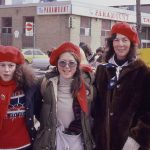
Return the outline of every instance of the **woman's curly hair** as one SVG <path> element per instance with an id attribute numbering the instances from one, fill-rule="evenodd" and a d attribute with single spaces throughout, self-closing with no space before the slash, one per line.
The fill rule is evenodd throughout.
<path id="1" fill-rule="evenodd" d="M 28 65 L 30 64 L 21 64 L 23 65 L 18 65 L 16 66 L 16 70 L 14 74 L 14 78 L 17 82 L 20 87 L 24 87 L 25 85 L 30 86 L 34 84 L 35 82 L 35 75 L 33 69 Z"/>

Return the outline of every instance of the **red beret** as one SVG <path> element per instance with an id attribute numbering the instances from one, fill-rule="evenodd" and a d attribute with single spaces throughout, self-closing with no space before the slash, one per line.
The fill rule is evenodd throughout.
<path id="1" fill-rule="evenodd" d="M 74 54 L 72 55 L 75 55 L 78 60 L 81 61 L 80 52 L 80 51 L 79 47 L 70 42 L 65 42 L 62 44 L 57 48 L 52 51 L 50 58 L 50 64 L 56 66 L 57 64 L 57 62 L 61 54 L 65 52 L 70 52 Z"/>
<path id="2" fill-rule="evenodd" d="M 114 24 L 111 30 L 111 34 L 116 34 L 117 33 L 127 36 L 133 43 L 137 44 L 141 43 L 139 41 L 138 35 L 135 29 L 135 27 L 134 27 L 129 24 L 125 22 L 119 22 L 115 24 Z"/>
<path id="3" fill-rule="evenodd" d="M 23 54 L 21 53 L 19 49 L 13 46 L 6 46 L 0 45 L 0 62 L 5 61 L 13 62 L 14 63 L 19 64 L 23 64 L 25 61 Z"/>

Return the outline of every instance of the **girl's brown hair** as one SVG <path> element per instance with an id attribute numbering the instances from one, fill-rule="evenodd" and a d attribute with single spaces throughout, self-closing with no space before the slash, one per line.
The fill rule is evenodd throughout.
<path id="1" fill-rule="evenodd" d="M 20 87 L 24 87 L 25 85 L 30 86 L 35 82 L 35 75 L 33 69 L 27 64 L 21 64 L 23 65 L 18 65 L 16 66 L 16 70 L 14 74 L 14 78 L 17 82 Z"/>

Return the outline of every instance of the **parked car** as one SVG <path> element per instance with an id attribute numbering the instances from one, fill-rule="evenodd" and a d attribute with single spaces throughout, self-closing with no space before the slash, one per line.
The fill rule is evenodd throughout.
<path id="1" fill-rule="evenodd" d="M 45 62 L 45 59 L 44 61 L 41 59 L 37 59 L 39 58 L 35 59 L 37 58 L 33 59 L 33 60 L 32 64 L 31 64 L 34 69 L 35 73 L 37 77 L 41 77 L 45 75 L 45 73 L 52 71 L 55 66 L 50 65 L 48 60 L 48 62 Z"/>
<path id="2" fill-rule="evenodd" d="M 49 58 L 33 58 L 32 60 L 32 64 L 31 64 L 33 68 L 44 70 L 48 70 L 50 63 L 49 62 Z"/>
<path id="3" fill-rule="evenodd" d="M 24 55 L 26 63 L 32 63 L 33 59 L 38 59 L 38 58 L 42 59 L 42 60 L 47 62 L 49 59 L 50 58 L 46 55 L 48 54 L 46 54 L 41 50 L 40 49 L 26 48 L 27 49 L 22 49 L 22 54 Z"/>

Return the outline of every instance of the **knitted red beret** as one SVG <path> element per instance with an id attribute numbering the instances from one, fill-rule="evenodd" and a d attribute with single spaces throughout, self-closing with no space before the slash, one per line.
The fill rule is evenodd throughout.
<path id="1" fill-rule="evenodd" d="M 0 62 L 5 61 L 13 62 L 14 63 L 19 64 L 23 64 L 25 61 L 23 54 L 21 53 L 19 49 L 13 46 L 6 46 L 0 45 Z"/>
<path id="2" fill-rule="evenodd" d="M 119 33 L 120 34 L 127 36 L 133 43 L 138 44 L 140 43 L 139 40 L 137 32 L 136 33 L 135 27 L 134 27 L 129 24 L 125 22 L 119 22 L 115 24 L 114 24 L 111 30 L 111 34 Z"/>
<path id="3" fill-rule="evenodd" d="M 61 54 L 65 52 L 70 52 L 74 54 L 72 55 L 75 55 L 78 60 L 81 61 L 80 52 L 80 51 L 79 47 L 70 42 L 65 42 L 62 44 L 57 48 L 52 51 L 50 58 L 50 64 L 56 66 L 57 64 L 57 62 Z"/>

